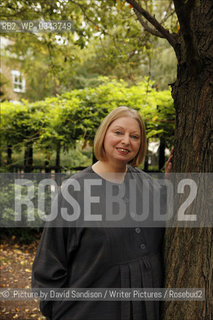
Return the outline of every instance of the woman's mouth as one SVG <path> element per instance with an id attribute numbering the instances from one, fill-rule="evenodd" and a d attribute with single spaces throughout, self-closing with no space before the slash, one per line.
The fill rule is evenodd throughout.
<path id="1" fill-rule="evenodd" d="M 128 149 L 122 148 L 117 148 L 117 149 L 120 154 L 127 155 L 130 151 Z"/>

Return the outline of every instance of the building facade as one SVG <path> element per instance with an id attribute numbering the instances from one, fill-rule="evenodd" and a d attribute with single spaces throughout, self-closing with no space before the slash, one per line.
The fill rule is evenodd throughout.
<path id="1" fill-rule="evenodd" d="M 19 57 L 18 59 L 15 55 L 11 55 L 7 49 L 7 45 L 12 45 L 12 41 L 4 37 L 0 37 L 1 53 L 1 64 L 0 68 L 1 76 L 1 91 L 2 93 L 1 100 L 7 100 L 13 102 L 19 101 L 25 97 L 26 87 L 26 79 L 25 75 L 21 71 L 21 62 Z"/>

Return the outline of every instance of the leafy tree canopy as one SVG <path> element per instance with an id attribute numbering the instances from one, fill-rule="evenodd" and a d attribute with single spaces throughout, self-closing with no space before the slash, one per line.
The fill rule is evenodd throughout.
<path id="1" fill-rule="evenodd" d="M 148 137 L 159 137 L 164 136 L 169 144 L 171 143 L 170 138 L 173 134 L 174 126 L 174 109 L 170 91 L 156 91 L 153 87 L 153 82 L 147 79 L 130 88 L 127 83 L 123 81 L 110 80 L 106 78 L 101 78 L 102 84 L 95 88 L 76 89 L 58 96 L 58 97 L 47 98 L 43 101 L 32 103 L 26 101 L 21 105 L 16 105 L 6 102 L 2 102 L 2 127 L 0 132 L 2 145 L 12 144 L 16 148 L 25 143 L 34 143 L 39 148 L 46 150 L 55 150 L 58 143 L 66 150 L 75 145 L 78 140 L 82 139 L 86 142 L 92 143 L 96 131 L 103 118 L 113 109 L 119 106 L 126 105 L 139 111 L 144 119 L 147 129 Z"/>
<path id="2" fill-rule="evenodd" d="M 153 78 L 160 73 L 158 69 L 159 63 L 154 63 L 157 55 L 159 60 L 161 50 L 156 37 L 151 37 L 149 33 L 141 30 L 141 24 L 136 20 L 132 6 L 125 1 L 99 1 L 95 0 L 67 1 L 28 1 L 24 0 L 17 2 L 13 0 L 6 0 L 2 2 L 1 19 L 26 20 L 71 20 L 73 25 L 73 32 L 53 33 L 10 33 L 6 34 L 14 41 L 8 50 L 19 58 L 23 71 L 28 75 L 28 83 L 26 97 L 32 101 L 37 100 L 76 88 L 90 87 L 98 85 L 98 75 L 110 76 L 127 81 L 132 85 L 142 80 L 145 75 L 149 75 Z M 171 1 L 156 1 L 142 1 L 146 8 L 162 20 L 164 25 L 168 27 L 173 31 L 178 27 Z M 158 75 L 159 82 L 165 89 L 170 80 L 163 81 Z M 175 65 L 175 59 L 171 62 Z M 172 68 L 169 69 L 174 74 Z"/>

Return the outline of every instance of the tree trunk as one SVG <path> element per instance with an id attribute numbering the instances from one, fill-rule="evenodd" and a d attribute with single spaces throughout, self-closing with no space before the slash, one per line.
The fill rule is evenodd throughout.
<path id="1" fill-rule="evenodd" d="M 178 77 L 173 87 L 172 93 L 176 110 L 176 124 L 173 168 L 174 172 L 213 172 L 213 134 L 212 130 L 213 122 L 213 51 L 211 63 L 207 64 L 202 64 L 202 68 L 195 74 L 192 70 L 191 65 L 187 67 L 187 63 L 179 63 L 178 68 Z M 213 235 L 212 228 L 172 228 L 166 230 L 166 235 L 165 252 L 166 280 L 165 287 L 170 288 L 205 288 L 205 301 L 174 301 L 164 303 L 164 319 L 209 320 L 213 320 Z M 206 203 L 202 202 L 202 208 L 199 214 L 203 215 Z M 203 43 L 203 46 L 208 45 L 208 43 Z"/>
<path id="2" fill-rule="evenodd" d="M 33 161 L 33 148 L 32 143 L 27 143 L 25 147 L 24 162 L 24 167 L 25 167 L 24 171 L 26 172 L 30 172 L 32 171 Z"/>
<path id="3" fill-rule="evenodd" d="M 12 146 L 8 144 L 7 147 L 7 165 L 10 165 L 12 162 Z"/>
<path id="4" fill-rule="evenodd" d="M 159 166 L 159 170 L 160 172 L 162 168 L 163 168 L 165 164 L 165 148 L 166 146 L 165 142 L 165 138 L 161 137 L 160 139 L 159 152 L 159 160 L 158 164 Z"/>
<path id="5" fill-rule="evenodd" d="M 204 319 L 213 320 L 213 233 L 211 228 L 179 228 L 177 229 L 167 229 L 166 234 L 165 257 L 166 274 L 167 276 L 165 287 L 180 288 L 205 288 L 206 292 L 206 300 L 202 302 L 177 301 L 164 303 L 165 319 L 188 319 L 199 320 Z M 197 78 L 191 78 L 183 83 L 179 82 L 173 89 L 173 95 L 177 112 L 175 138 L 174 160 L 173 164 L 175 172 L 213 172 L 213 138 L 212 134 L 213 112 L 212 74 L 204 70 Z"/>
<path id="6" fill-rule="evenodd" d="M 55 164 L 56 166 L 56 170 L 55 170 L 57 173 L 60 172 L 60 155 L 61 147 L 60 142 L 58 142 L 56 150 L 56 160 Z"/>
<path id="7" fill-rule="evenodd" d="M 144 161 L 144 171 L 147 172 L 148 172 L 149 166 L 148 151 L 149 143 L 149 139 L 147 139 L 147 150 Z"/>

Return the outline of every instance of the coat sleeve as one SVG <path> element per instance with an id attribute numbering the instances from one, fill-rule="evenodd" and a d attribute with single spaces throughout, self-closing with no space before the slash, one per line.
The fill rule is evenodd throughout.
<path id="1" fill-rule="evenodd" d="M 68 274 L 68 267 L 67 267 L 70 254 L 74 246 L 75 231 L 67 228 L 56 227 L 52 228 L 44 228 L 40 242 L 34 261 L 32 269 L 32 288 L 61 288 L 66 287 L 67 280 Z M 40 307 L 42 314 L 52 319 L 52 301 L 40 301 Z"/>
<path id="2" fill-rule="evenodd" d="M 77 244 L 76 228 L 72 225 L 68 225 L 60 216 L 60 208 L 65 207 L 69 204 L 64 203 L 61 191 L 59 195 L 54 199 L 53 210 L 57 210 L 57 217 L 53 222 L 48 222 L 44 228 L 34 261 L 32 268 L 32 288 L 63 288 L 67 286 L 69 276 L 69 264 L 72 263 L 73 252 L 76 248 Z M 52 313 L 53 301 L 40 300 L 40 309 L 43 315 L 51 319 L 52 317 Z"/>

